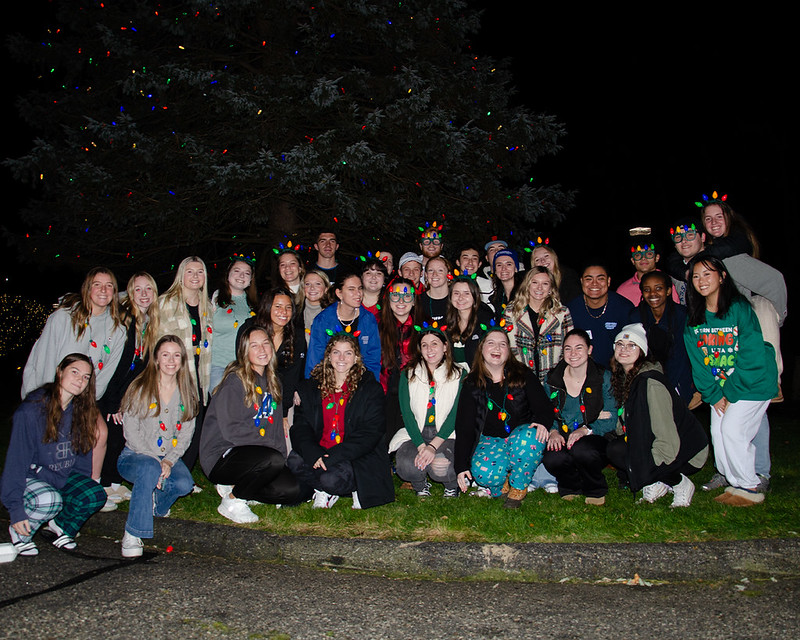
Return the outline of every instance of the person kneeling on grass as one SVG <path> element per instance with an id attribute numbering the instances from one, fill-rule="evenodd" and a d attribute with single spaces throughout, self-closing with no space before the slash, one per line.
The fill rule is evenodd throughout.
<path id="1" fill-rule="evenodd" d="M 643 324 L 627 324 L 617 335 L 614 342 L 614 357 L 611 364 L 613 392 L 619 405 L 617 432 L 620 436 L 608 444 L 606 453 L 612 464 L 627 474 L 630 487 L 634 494 L 641 488 L 643 492 L 643 501 L 651 503 L 671 492 L 675 495 L 671 507 L 689 507 L 695 491 L 694 485 L 688 477 L 701 469 L 708 456 L 709 446 L 705 431 L 664 375 L 660 364 L 647 359 L 648 345 Z"/>
<path id="2" fill-rule="evenodd" d="M 479 343 L 472 369 L 465 380 L 459 400 L 456 422 L 455 466 L 460 490 L 467 491 L 469 480 L 474 479 L 479 486 L 487 488 L 491 497 L 505 497 L 504 508 L 518 508 L 525 496 L 534 473 L 541 460 L 548 437 L 548 428 L 543 425 L 552 425 L 554 417 L 553 409 L 535 373 L 513 357 L 506 330 L 492 325 L 487 331 Z"/>
<path id="3" fill-rule="evenodd" d="M 399 400 L 404 427 L 395 434 L 389 446 L 389 453 L 396 451 L 396 475 L 410 483 L 419 497 L 430 496 L 431 481 L 444 483 L 444 497 L 458 497 L 459 491 L 454 465 L 455 421 L 463 371 L 453 360 L 450 342 L 442 329 L 426 324 L 417 327 L 419 335 L 412 343 L 409 365 L 401 372 L 399 384 Z"/>
<path id="4" fill-rule="evenodd" d="M 354 509 L 374 507 L 394 501 L 394 487 L 385 439 L 385 401 L 382 387 L 364 365 L 357 337 L 345 332 L 334 333 L 325 349 L 321 360 L 312 370 L 311 379 L 301 382 L 298 392 L 301 402 L 297 405 L 291 434 L 292 449 L 286 463 L 301 483 L 314 488 L 314 508 L 329 508 L 342 496 L 352 495 Z"/>
<path id="5" fill-rule="evenodd" d="M 617 410 L 611 389 L 611 373 L 598 367 L 591 358 L 592 348 L 589 335 L 581 329 L 573 329 L 565 335 L 562 360 L 548 375 L 545 389 L 555 407 L 556 418 L 550 432 L 542 463 L 557 480 L 558 492 L 564 500 L 572 500 L 583 494 L 586 504 L 604 505 L 608 487 L 603 471 L 608 462 L 606 455 L 607 435 L 614 432 Z"/>
<path id="6" fill-rule="evenodd" d="M 286 447 L 281 408 L 281 386 L 276 370 L 276 360 L 271 340 L 266 329 L 255 324 L 245 329 L 239 339 L 236 361 L 226 367 L 222 383 L 215 389 L 206 416 L 200 447 L 200 463 L 209 480 L 215 484 L 222 501 L 217 510 L 223 516 L 237 523 L 257 522 L 258 516 L 248 507 L 247 500 L 263 503 L 293 505 L 304 499 L 297 481 L 285 465 Z"/>
<path id="7" fill-rule="evenodd" d="M 71 550 L 77 547 L 74 539 L 82 525 L 105 504 L 107 496 L 102 486 L 92 478 L 92 452 L 97 436 L 98 410 L 95 401 L 95 372 L 89 357 L 79 353 L 72 353 L 63 358 L 57 367 L 54 381 L 29 393 L 13 416 L 13 427 L 0 485 L 0 497 L 10 516 L 9 534 L 18 554 L 24 556 L 34 556 L 39 553 L 32 537 L 44 523 L 56 537 L 52 544 L 58 548 Z"/>
<path id="8" fill-rule="evenodd" d="M 117 461 L 118 470 L 124 478 L 133 483 L 130 507 L 121 544 L 121 555 L 127 558 L 140 557 L 143 552 L 142 538 L 152 538 L 154 517 L 167 517 L 171 507 L 177 499 L 192 492 L 194 483 L 191 473 L 181 459 L 192 439 L 199 402 L 197 391 L 189 372 L 187 355 L 182 339 L 174 335 L 166 335 L 159 339 L 143 373 L 132 382 L 121 402 L 125 445 Z"/>

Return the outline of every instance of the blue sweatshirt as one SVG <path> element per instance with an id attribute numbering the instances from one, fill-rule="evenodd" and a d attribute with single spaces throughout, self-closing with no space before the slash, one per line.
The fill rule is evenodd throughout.
<path id="1" fill-rule="evenodd" d="M 28 518 L 23 506 L 23 499 L 27 478 L 35 478 L 51 485 L 56 489 L 61 489 L 72 471 L 91 478 L 92 450 L 84 454 L 75 452 L 71 445 L 71 434 L 73 410 L 72 402 L 63 412 L 56 442 L 43 443 L 46 421 L 46 402 L 44 389 L 37 389 L 29 394 L 13 415 L 13 428 L 0 485 L 0 499 L 9 512 L 11 524 Z"/>

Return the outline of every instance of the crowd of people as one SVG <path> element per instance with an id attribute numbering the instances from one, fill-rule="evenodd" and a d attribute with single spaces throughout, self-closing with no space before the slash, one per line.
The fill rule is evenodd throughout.
<path id="1" fill-rule="evenodd" d="M 699 218 L 678 219 L 661 229 L 637 228 L 629 233 L 633 276 L 614 290 L 605 264 L 590 262 L 577 271 L 563 263 L 551 242 L 537 237 L 525 253 L 494 237 L 445 251 L 443 224 L 426 225 L 415 250 L 398 255 L 385 250 L 349 265 L 339 257 L 336 233 L 319 232 L 310 262 L 294 248 L 277 251 L 277 285 L 258 295 L 252 258 L 234 254 L 212 294 L 205 262 L 195 255 L 181 261 L 171 285 L 160 297 L 154 278 L 144 271 L 134 274 L 121 294 L 114 273 L 100 266 L 88 272 L 79 293 L 63 296 L 28 357 L 0 491 L 11 520 L 10 537 L 20 555 L 37 555 L 34 533 L 46 525 L 60 548 L 75 549 L 78 530 L 92 514 L 131 500 L 122 542 L 123 557 L 139 557 L 158 517 L 166 517 L 176 500 L 200 489 L 191 476 L 196 462 L 220 495 L 218 513 L 237 523 L 257 521 L 253 503 L 330 508 L 343 496 L 364 510 L 394 501 L 396 484 L 424 499 L 437 483 L 448 500 L 464 494 L 500 499 L 504 508 L 519 508 L 529 491 L 538 489 L 592 505 L 604 505 L 609 488 L 605 467 L 614 466 L 619 484 L 651 503 L 671 493 L 673 507 L 689 507 L 696 488 L 690 477 L 703 467 L 712 448 L 716 472 L 702 489 L 723 490 L 714 500 L 737 507 L 763 503 L 770 476 L 768 405 L 780 399 L 780 328 L 786 315 L 786 287 L 781 274 L 758 259 L 759 246 L 749 226 L 716 192 L 703 198 Z M 710 439 L 693 411 L 704 402 L 710 406 Z"/>

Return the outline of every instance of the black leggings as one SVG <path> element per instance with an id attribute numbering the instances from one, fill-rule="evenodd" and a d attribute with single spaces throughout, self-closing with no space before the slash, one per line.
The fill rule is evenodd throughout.
<path id="1" fill-rule="evenodd" d="M 627 445 L 624 438 L 620 437 L 610 442 L 607 447 L 606 454 L 611 464 L 619 470 L 627 475 L 626 469 Z M 698 472 L 700 470 L 687 462 L 677 469 L 662 473 L 660 477 L 656 477 L 653 482 L 662 482 L 672 487 L 678 485 L 681 481 L 681 474 L 688 476 Z"/>
<path id="2" fill-rule="evenodd" d="M 347 461 L 328 466 L 327 470 L 316 468 L 306 463 L 300 455 L 292 450 L 287 459 L 287 466 L 296 477 L 300 483 L 332 495 L 346 496 L 357 490 L 352 464 Z"/>
<path id="3" fill-rule="evenodd" d="M 556 477 L 560 495 L 581 494 L 591 497 L 601 497 L 607 495 L 608 487 L 603 471 L 607 464 L 606 449 L 607 439 L 592 433 L 581 438 L 569 449 L 564 445 L 560 451 L 545 451 L 542 461 L 548 471 Z"/>
<path id="4" fill-rule="evenodd" d="M 226 455 L 220 458 L 208 475 L 209 480 L 215 484 L 233 485 L 233 495 L 237 498 L 271 504 L 296 504 L 302 500 L 301 490 L 298 482 L 286 466 L 283 455 L 273 448 L 249 445 L 234 448 Z"/>

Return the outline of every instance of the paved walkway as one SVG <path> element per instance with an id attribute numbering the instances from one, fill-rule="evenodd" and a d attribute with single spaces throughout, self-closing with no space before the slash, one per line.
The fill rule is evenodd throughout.
<path id="1" fill-rule="evenodd" d="M 165 518 L 157 523 L 156 536 L 148 545 L 162 551 L 171 546 L 174 551 L 237 560 L 275 562 L 307 567 L 355 571 L 388 576 L 535 581 L 597 580 L 613 576 L 633 576 L 637 574 L 648 580 L 686 581 L 746 577 L 783 577 L 800 576 L 800 540 L 763 540 L 696 543 L 619 544 L 531 543 L 499 544 L 439 542 L 410 542 L 383 540 L 282 536 L 234 525 L 222 525 Z M 124 528 L 126 513 L 97 513 L 84 527 L 86 533 L 114 539 L 120 538 Z"/>

